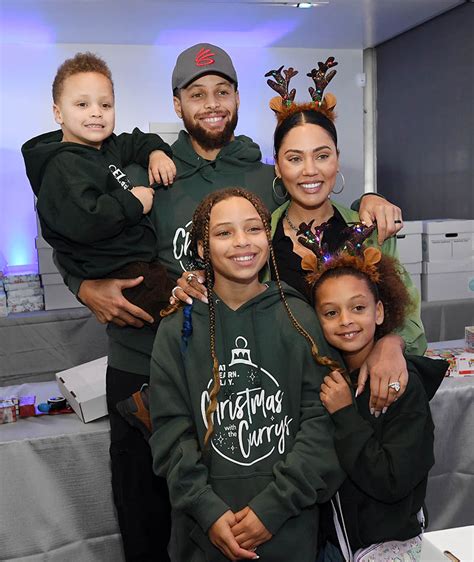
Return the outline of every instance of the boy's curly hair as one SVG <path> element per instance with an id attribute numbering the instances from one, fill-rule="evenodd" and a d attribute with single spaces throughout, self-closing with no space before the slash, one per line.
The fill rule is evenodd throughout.
<path id="1" fill-rule="evenodd" d="M 313 273 L 308 276 L 313 287 L 313 293 L 316 297 L 317 290 L 327 279 L 336 278 L 347 275 L 353 276 L 366 282 L 376 302 L 381 301 L 384 307 L 384 322 L 376 328 L 375 337 L 378 339 L 392 332 L 403 325 L 404 321 L 414 304 L 401 277 L 402 271 L 400 263 L 392 257 L 382 254 L 379 262 L 374 266 L 377 270 L 377 277 L 372 276 L 367 273 L 364 262 L 362 258 L 345 254 L 340 254 L 329 260 L 320 273 L 316 275 Z"/>
<path id="2" fill-rule="evenodd" d="M 75 56 L 64 61 L 59 67 L 53 82 L 52 89 L 53 103 L 57 103 L 61 95 L 65 80 L 69 77 L 79 73 L 94 72 L 101 74 L 110 80 L 113 89 L 114 87 L 111 72 L 106 62 L 98 56 L 90 52 L 80 53 L 79 51 Z"/>

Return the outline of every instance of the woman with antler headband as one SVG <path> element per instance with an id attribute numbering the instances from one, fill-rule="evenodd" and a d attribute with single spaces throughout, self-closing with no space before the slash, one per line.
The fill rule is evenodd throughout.
<path id="1" fill-rule="evenodd" d="M 274 135 L 274 149 L 276 178 L 273 191 L 287 199 L 272 215 L 272 227 L 273 243 L 281 278 L 290 285 L 298 289 L 312 301 L 305 279 L 304 259 L 311 251 L 300 242 L 301 228 L 307 227 L 316 235 L 322 237 L 326 251 L 331 252 L 342 244 L 348 236 L 348 225 L 360 222 L 359 214 L 331 200 L 331 196 L 336 186 L 337 175 L 341 176 L 343 188 L 344 179 L 339 169 L 339 155 L 337 131 L 334 122 L 335 95 L 323 92 L 336 73 L 334 57 L 330 57 L 324 62 L 319 62 L 318 67 L 306 75 L 314 81 L 314 87 L 309 88 L 312 101 L 304 104 L 294 103 L 295 89 L 289 90 L 289 80 L 298 73 L 292 67 L 285 71 L 276 71 L 281 79 L 275 82 L 269 78 L 267 83 L 281 95 L 271 100 L 270 105 L 276 115 L 278 122 Z M 410 353 L 423 354 L 426 347 L 426 342 L 420 316 L 419 295 L 407 272 L 400 265 L 405 285 L 415 306 L 396 335 L 391 333 L 378 341 L 361 372 L 359 393 L 362 389 L 368 367 L 372 392 L 371 405 L 372 411 L 377 415 L 384 412 L 395 396 L 389 389 L 388 384 L 396 379 L 400 381 L 402 393 L 406 383 L 406 369 L 403 357 L 403 349 Z M 395 238 L 390 238 L 382 244 L 381 249 L 384 254 L 398 258 Z M 366 245 L 379 247 L 375 230 L 365 241 Z"/>
<path id="2" fill-rule="evenodd" d="M 338 63 L 330 56 L 325 62 L 318 62 L 318 69 L 314 69 L 307 75 L 314 81 L 314 87 L 309 88 L 312 101 L 304 104 L 294 103 L 296 90 L 289 87 L 290 81 L 298 72 L 293 68 L 272 70 L 266 74 L 269 86 L 281 95 L 270 100 L 270 106 L 277 116 L 278 123 L 274 134 L 275 178 L 273 189 L 275 197 L 285 202 L 272 214 L 272 236 L 278 266 L 282 280 L 297 289 L 311 300 L 306 284 L 302 260 L 309 251 L 298 241 L 300 225 L 305 222 L 313 231 L 325 224 L 324 243 L 330 251 L 340 245 L 347 235 L 347 225 L 361 220 L 358 213 L 334 202 L 331 198 L 339 173 L 344 187 L 344 179 L 339 170 L 339 158 L 338 139 L 334 119 L 335 95 L 323 92 L 336 73 L 334 68 Z M 415 305 L 398 334 L 389 334 L 379 340 L 361 370 L 359 392 L 363 390 L 370 371 L 371 409 L 378 417 L 396 398 L 395 393 L 389 391 L 388 383 L 398 380 L 400 384 L 400 396 L 405 389 L 408 377 L 403 351 L 415 354 L 423 354 L 426 348 L 426 340 L 420 316 L 420 299 L 408 273 L 402 268 L 404 282 Z M 178 281 L 178 285 L 195 298 L 199 289 L 205 296 L 205 288 L 199 285 L 199 281 L 204 279 L 197 273 L 189 272 L 184 275 L 185 282 Z M 380 246 L 383 253 L 397 258 L 396 239 L 392 236 Z M 376 231 L 364 242 L 368 245 L 379 247 Z"/>

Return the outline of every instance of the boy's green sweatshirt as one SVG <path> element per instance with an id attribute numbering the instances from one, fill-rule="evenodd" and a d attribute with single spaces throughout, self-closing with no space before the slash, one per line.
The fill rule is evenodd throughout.
<path id="1" fill-rule="evenodd" d="M 268 289 L 234 311 L 217 297 L 215 324 L 216 349 L 221 382 L 212 438 L 206 447 L 203 442 L 206 431 L 205 413 L 213 380 L 209 340 L 209 307 L 195 300 L 192 311 L 192 333 L 186 344 L 182 341 L 183 310 L 161 321 L 154 346 L 151 363 L 150 408 L 154 431 L 150 440 L 155 472 L 167 477 L 172 506 L 176 511 L 175 526 L 179 560 L 223 562 L 227 559 L 211 543 L 206 535 L 210 526 L 227 510 L 238 511 L 249 505 L 272 535 L 272 539 L 257 548 L 261 559 L 277 562 L 292 560 L 311 562 L 315 560 L 319 512 L 316 503 L 325 501 L 336 491 L 343 477 L 335 455 L 330 420 L 319 399 L 319 387 L 328 369 L 318 365 L 312 357 L 309 343 L 295 328 L 288 316 L 276 285 L 270 281 Z M 321 354 L 337 357 L 324 340 L 313 311 L 297 291 L 285 285 L 286 299 L 294 315 L 315 340 Z"/>
<path id="2" fill-rule="evenodd" d="M 409 274 L 401 263 L 400 270 L 401 276 L 410 296 L 412 307 L 410 311 L 407 315 L 403 326 L 395 332 L 401 336 L 405 342 L 405 349 L 406 353 L 417 355 L 423 355 L 427 347 L 427 343 L 421 318 L 421 309 L 420 296 L 417 289 L 414 285 Z M 368 246 L 374 246 L 380 248 L 384 254 L 399 260 L 395 236 L 385 240 L 381 247 L 377 240 L 377 233 L 375 230 L 367 239 L 365 243 Z M 339 211 L 346 223 L 357 222 L 360 220 L 358 213 L 331 200 L 332 205 Z M 271 225 L 273 237 L 278 223 L 290 203 L 286 202 L 275 210 L 272 214 Z"/>
<path id="3" fill-rule="evenodd" d="M 55 250 L 60 265 L 72 275 L 88 279 L 101 278 L 132 262 L 141 261 L 151 262 L 156 256 L 156 235 L 154 227 L 148 216 L 143 215 L 143 204 L 128 190 L 132 186 L 123 171 L 124 167 L 134 162 L 147 168 L 150 152 L 161 149 L 171 155 L 170 147 L 157 135 L 143 133 L 136 128 L 132 134 L 111 135 L 103 143 L 100 149 L 72 142 L 62 142 L 62 130 L 43 134 L 26 142 L 22 148 L 27 174 L 37 199 L 37 208 L 43 236 Z"/>

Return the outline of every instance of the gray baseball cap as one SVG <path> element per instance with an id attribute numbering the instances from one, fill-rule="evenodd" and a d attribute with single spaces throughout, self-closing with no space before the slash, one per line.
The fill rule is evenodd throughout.
<path id="1" fill-rule="evenodd" d="M 207 74 L 216 74 L 221 75 L 237 85 L 237 75 L 231 59 L 227 53 L 219 47 L 208 43 L 199 43 L 185 50 L 178 56 L 175 67 L 172 74 L 172 90 L 184 88 L 197 78 Z"/>

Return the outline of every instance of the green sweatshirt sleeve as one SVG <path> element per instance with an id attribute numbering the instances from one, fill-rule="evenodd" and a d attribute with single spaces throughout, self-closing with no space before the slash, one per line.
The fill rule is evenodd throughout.
<path id="1" fill-rule="evenodd" d="M 388 413 L 378 420 L 383 426 L 381 433 L 376 434 L 373 426 L 359 414 L 354 404 L 343 408 L 331 416 L 335 426 L 334 440 L 338 456 L 342 466 L 351 481 L 365 493 L 376 500 L 387 503 L 395 503 L 406 497 L 427 474 L 434 463 L 433 450 L 433 429 L 426 397 L 415 373 L 410 373 L 410 378 L 416 379 L 416 388 L 407 389 L 403 396 L 390 408 Z"/>
<path id="2" fill-rule="evenodd" d="M 421 305 L 419 293 L 405 267 L 400 262 L 400 273 L 403 281 L 408 291 L 412 305 L 410 310 L 405 319 L 404 325 L 395 332 L 401 336 L 405 343 L 405 353 L 422 356 L 425 352 L 427 347 L 427 342 L 421 317 Z M 382 246 L 382 252 L 386 255 L 393 257 L 399 261 L 398 251 L 396 245 L 396 237 L 391 237 L 384 242 Z"/>
<path id="3" fill-rule="evenodd" d="M 275 535 L 280 527 L 290 518 L 297 515 L 304 509 L 318 503 L 328 501 L 338 489 L 344 478 L 344 474 L 338 461 L 332 438 L 332 426 L 329 416 L 320 401 L 319 394 L 320 386 L 327 369 L 316 364 L 308 348 L 303 361 L 295 362 L 295 369 L 302 369 L 303 375 L 300 416 L 300 427 L 296 435 L 293 447 L 283 460 L 276 463 L 273 468 L 274 479 L 254 498 L 248 504 L 270 532 Z M 330 352 L 322 337 L 312 331 L 321 355 L 329 355 Z M 296 317 L 300 320 L 302 315 L 297 313 L 296 307 L 291 305 Z M 316 328 L 316 321 L 313 314 L 311 321 Z"/>
<path id="4" fill-rule="evenodd" d="M 180 319 L 181 315 L 163 320 L 159 328 L 152 355 L 150 385 L 150 412 L 152 420 L 153 432 L 149 442 L 151 447 L 153 459 L 153 468 L 156 474 L 167 478 L 171 504 L 175 509 L 184 511 L 193 517 L 205 533 L 214 522 L 230 508 L 213 490 L 208 482 L 208 470 L 203 462 L 195 427 L 193 421 L 179 344 L 174 334 L 180 334 L 180 329 L 168 330 L 172 323 Z"/>
<path id="5" fill-rule="evenodd" d="M 115 138 L 116 144 L 120 152 L 122 163 L 125 166 L 134 163 L 138 164 L 144 168 L 148 168 L 148 162 L 150 153 L 156 150 L 160 150 L 164 152 L 170 157 L 172 157 L 172 150 L 170 146 L 162 140 L 159 135 L 152 133 L 144 133 L 137 128 L 130 133 L 122 133 Z"/>
<path id="6" fill-rule="evenodd" d="M 103 193 L 94 182 L 83 165 L 83 158 L 69 154 L 65 156 L 60 154 L 48 165 L 48 173 L 45 177 L 38 197 L 37 206 L 40 217 L 51 230 L 75 242 L 87 244 L 114 237 L 126 227 L 135 225 L 141 220 L 143 213 L 143 207 L 141 203 L 131 192 L 120 187 L 109 193 Z"/>

